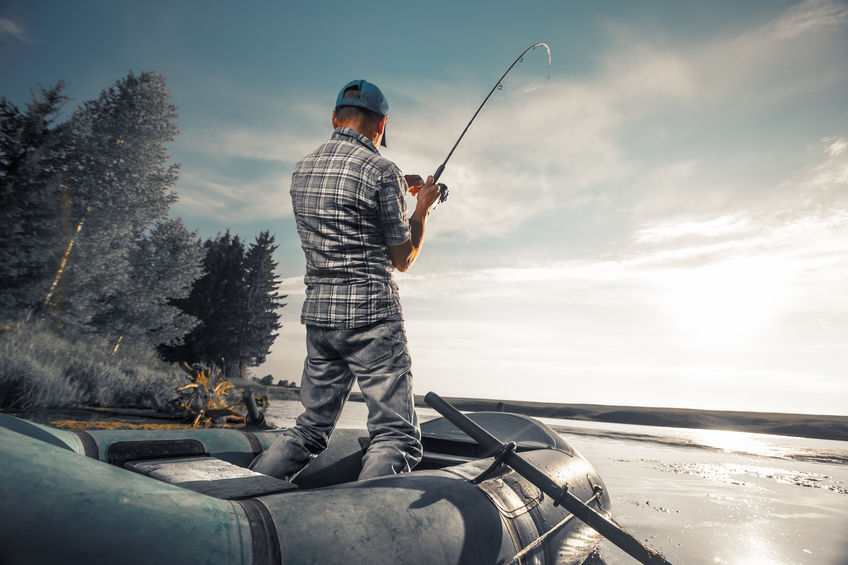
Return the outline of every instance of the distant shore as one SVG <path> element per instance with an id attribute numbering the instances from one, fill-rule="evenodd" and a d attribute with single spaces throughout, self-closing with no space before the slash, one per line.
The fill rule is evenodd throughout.
<path id="1" fill-rule="evenodd" d="M 621 406 L 586 404 L 564 404 L 507 400 L 445 397 L 452 404 L 462 411 L 496 411 L 511 412 L 535 417 L 654 426 L 736 431 L 843 441 L 848 441 L 848 416 L 706 410 L 674 408 Z M 191 423 L 177 423 L 183 416 L 146 409 L 93 408 L 81 407 L 53 408 L 22 416 L 28 419 L 62 427 L 79 427 L 86 429 L 105 424 L 144 427 L 188 427 Z M 251 385 L 256 394 L 267 394 L 271 401 L 297 401 L 299 389 L 273 390 L 278 387 L 259 387 Z M 416 406 L 428 407 L 422 395 L 415 395 Z M 352 392 L 350 400 L 362 402 L 362 393 Z M 165 425 L 162 420 L 172 420 Z"/>
<path id="2" fill-rule="evenodd" d="M 461 398 L 445 398 L 457 408 L 464 411 L 499 411 L 510 412 L 539 417 L 669 427 L 723 430 L 835 440 L 848 441 L 848 416 L 704 410 L 673 408 L 618 406 L 586 404 L 565 404 L 487 399 Z M 427 407 L 423 396 L 416 395 L 416 406 Z M 361 401 L 361 393 L 353 393 L 350 399 Z"/>

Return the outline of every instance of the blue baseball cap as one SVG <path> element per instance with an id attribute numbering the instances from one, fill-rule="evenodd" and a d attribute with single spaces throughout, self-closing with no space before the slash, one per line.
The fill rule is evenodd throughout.
<path id="1" fill-rule="evenodd" d="M 384 116 L 388 114 L 389 106 L 385 97 L 379 88 L 374 84 L 362 79 L 351 81 L 342 88 L 338 94 L 335 107 L 350 106 L 363 108 Z M 345 97 L 344 95 L 345 91 L 354 87 L 358 88 L 359 92 L 359 98 Z M 387 146 L 385 130 L 380 146 Z"/>

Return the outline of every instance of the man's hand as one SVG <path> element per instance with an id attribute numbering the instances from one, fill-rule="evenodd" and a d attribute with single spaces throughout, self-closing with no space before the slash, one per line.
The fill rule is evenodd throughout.
<path id="1" fill-rule="evenodd" d="M 440 193 L 439 186 L 435 183 L 434 176 L 429 176 L 426 183 L 421 182 L 421 178 L 417 176 L 417 181 L 422 183 L 415 190 L 417 201 L 416 207 L 409 220 L 411 236 L 406 242 L 396 245 L 388 246 L 390 259 L 395 268 L 402 272 L 406 271 L 415 261 L 422 247 L 426 221 L 430 211 L 434 204 L 439 201 Z M 406 177 L 408 179 L 415 176 L 411 175 Z M 411 184 L 409 180 L 406 181 Z"/>
<path id="2" fill-rule="evenodd" d="M 405 175 L 405 179 L 409 188 L 409 191 L 412 196 L 416 196 L 418 192 L 424 185 L 424 181 L 420 175 Z"/>
<path id="3" fill-rule="evenodd" d="M 441 194 L 439 187 L 435 182 L 433 176 L 429 176 L 426 183 L 423 184 L 416 192 L 417 201 L 416 212 L 429 212 L 435 203 L 439 201 Z"/>

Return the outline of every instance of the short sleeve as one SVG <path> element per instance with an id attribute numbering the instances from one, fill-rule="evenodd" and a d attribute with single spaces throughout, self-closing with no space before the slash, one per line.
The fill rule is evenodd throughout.
<path id="1" fill-rule="evenodd" d="M 394 167 L 390 171 L 386 171 L 381 178 L 377 196 L 379 220 L 381 229 L 387 245 L 391 246 L 401 244 L 410 239 L 411 235 L 405 198 L 408 188 L 405 180 L 398 169 Z"/>

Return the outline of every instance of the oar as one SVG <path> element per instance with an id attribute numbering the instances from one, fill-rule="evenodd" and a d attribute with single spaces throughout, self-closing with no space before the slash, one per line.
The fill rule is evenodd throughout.
<path id="1" fill-rule="evenodd" d="M 574 515 L 631 556 L 644 564 L 671 564 L 661 554 L 645 546 L 633 536 L 585 504 L 567 490 L 567 486 L 561 486 L 515 452 L 510 450 L 499 440 L 433 392 L 428 392 L 425 397 L 425 401 L 438 412 L 474 440 L 488 452 L 504 452 L 503 461 L 514 470 L 539 488 L 555 502 L 568 510 Z"/>

